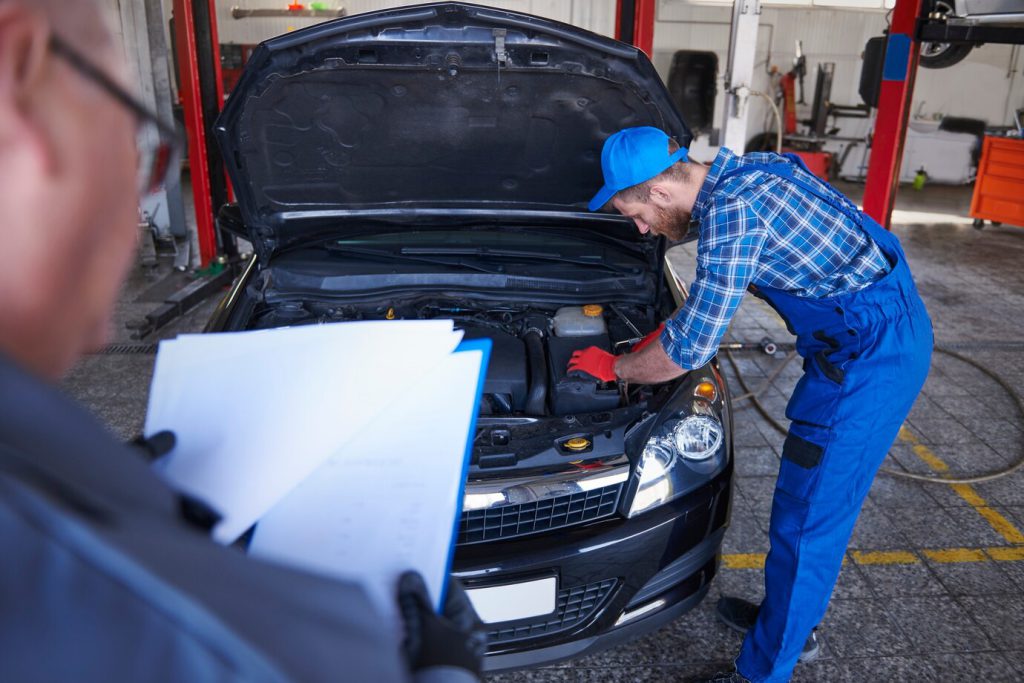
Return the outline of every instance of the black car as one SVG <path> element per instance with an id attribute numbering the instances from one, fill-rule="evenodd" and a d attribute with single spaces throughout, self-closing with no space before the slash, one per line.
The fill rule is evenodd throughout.
<path id="1" fill-rule="evenodd" d="M 732 453 L 729 393 L 715 363 L 658 386 L 605 384 L 565 370 L 572 351 L 592 346 L 625 353 L 675 309 L 664 271 L 665 241 L 646 239 L 623 216 L 586 212 L 587 201 L 601 184 L 600 155 L 603 139 L 623 127 L 653 124 L 686 146 L 692 137 L 649 61 L 639 50 L 575 27 L 513 12 L 457 3 L 440 3 L 352 16 L 271 39 L 254 53 L 215 128 L 238 200 L 220 211 L 220 226 L 252 241 L 256 255 L 211 320 L 208 331 L 226 331 L 356 320 L 450 318 L 470 338 L 489 337 L 492 345 L 453 571 L 463 580 L 489 629 L 489 670 L 525 667 L 581 655 L 650 631 L 691 609 L 704 597 L 716 569 L 730 508 Z"/>

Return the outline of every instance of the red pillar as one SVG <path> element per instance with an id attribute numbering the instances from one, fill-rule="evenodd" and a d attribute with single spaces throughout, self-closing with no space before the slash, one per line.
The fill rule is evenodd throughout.
<path id="1" fill-rule="evenodd" d="M 886 228 L 890 228 L 890 221 L 898 186 L 903 149 L 919 55 L 919 44 L 915 38 L 916 23 L 921 11 L 922 0 L 897 0 L 893 12 L 886 48 L 882 81 L 863 202 L 864 211 Z"/>
<path id="2" fill-rule="evenodd" d="M 648 58 L 653 58 L 653 47 L 655 20 L 656 0 L 636 0 L 635 30 L 633 44 L 647 54 Z"/>
<path id="3" fill-rule="evenodd" d="M 615 35 L 616 39 L 632 44 L 647 54 L 650 59 L 653 55 L 653 42 L 657 0 L 617 0 L 616 22 Z"/>
<path id="4" fill-rule="evenodd" d="M 179 89 L 188 141 L 188 149 L 201 267 L 206 268 L 217 255 L 217 240 L 215 230 L 211 177 L 208 159 L 207 134 L 208 126 L 213 124 L 204 113 L 200 80 L 199 49 L 195 27 L 194 0 L 174 0 L 173 5 L 176 47 L 179 71 Z M 211 31 L 216 41 L 216 26 L 213 0 L 209 0 Z M 219 48 L 214 42 L 214 70 L 220 84 Z M 222 84 L 218 90 L 222 94 Z"/>

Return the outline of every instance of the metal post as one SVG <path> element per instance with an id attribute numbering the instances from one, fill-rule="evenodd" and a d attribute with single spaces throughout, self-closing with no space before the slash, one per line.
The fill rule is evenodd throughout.
<path id="1" fill-rule="evenodd" d="M 759 21 L 761 10 L 761 0 L 734 0 L 725 83 L 726 98 L 723 125 L 723 146 L 738 154 L 745 152 L 750 92 L 754 69 Z"/>
<path id="2" fill-rule="evenodd" d="M 921 11 L 922 0 L 897 0 L 892 16 L 892 21 L 887 39 L 882 81 L 863 201 L 864 211 L 886 228 L 890 227 L 891 216 L 898 187 L 903 149 L 919 55 L 919 45 L 915 36 L 916 23 Z"/>
<path id="3" fill-rule="evenodd" d="M 219 240 L 215 227 L 214 216 L 227 197 L 226 185 L 222 159 L 219 150 L 208 132 L 222 105 L 222 87 L 219 83 L 219 47 L 216 43 L 216 29 L 211 0 L 174 0 L 175 29 L 180 78 L 180 93 L 185 115 L 185 123 L 188 134 L 189 154 L 201 265 L 204 269 L 217 256 L 218 250 L 232 250 L 233 240 Z"/>
<path id="4" fill-rule="evenodd" d="M 616 13 L 615 38 L 620 41 L 632 44 L 634 33 L 635 11 L 635 0 L 617 0 Z"/>
<path id="5" fill-rule="evenodd" d="M 653 42 L 657 0 L 617 0 L 616 23 L 616 39 L 632 44 L 647 54 L 649 58 L 653 58 Z"/>
<path id="6" fill-rule="evenodd" d="M 145 22 L 149 43 L 149 52 L 154 89 L 154 103 L 155 111 L 166 124 L 174 126 L 174 119 L 172 105 L 171 71 L 167 41 L 165 35 L 166 22 L 163 7 L 162 0 L 145 0 Z M 179 238 L 187 235 L 184 205 L 180 181 L 180 173 L 175 173 L 169 179 L 165 190 L 171 233 Z"/>
<path id="7" fill-rule="evenodd" d="M 206 156 L 210 181 L 210 212 L 215 217 L 221 208 L 228 200 L 228 194 L 225 169 L 222 154 L 211 133 L 213 125 L 222 109 L 224 100 L 222 74 L 214 0 L 191 0 L 193 5 L 194 32 L 196 37 L 197 59 L 200 90 L 200 98 L 206 130 Z M 237 256 L 236 242 L 231 235 L 221 230 L 215 230 L 215 236 L 218 253 L 230 257 Z"/>

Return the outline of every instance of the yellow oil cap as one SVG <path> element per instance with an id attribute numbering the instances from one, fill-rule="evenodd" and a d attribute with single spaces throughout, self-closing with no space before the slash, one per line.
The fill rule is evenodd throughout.
<path id="1" fill-rule="evenodd" d="M 386 312 L 385 317 L 386 320 L 394 320 L 396 316 L 394 308 L 389 307 Z"/>
<path id="2" fill-rule="evenodd" d="M 591 445 L 591 441 L 589 439 L 582 437 L 576 437 L 566 441 L 563 445 L 566 450 L 578 452 L 587 450 Z"/>
<path id="3" fill-rule="evenodd" d="M 582 310 L 585 316 L 590 317 L 596 317 L 600 316 L 603 312 L 603 306 L 596 304 L 590 304 L 582 306 Z"/>

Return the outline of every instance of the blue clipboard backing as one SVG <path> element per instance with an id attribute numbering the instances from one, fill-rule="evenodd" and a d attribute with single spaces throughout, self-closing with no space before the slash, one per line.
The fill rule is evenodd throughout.
<path id="1" fill-rule="evenodd" d="M 477 381 L 474 403 L 467 432 L 462 471 L 456 509 L 453 522 L 451 538 L 445 575 L 450 575 L 453 562 L 457 536 L 461 517 L 462 507 L 461 503 L 465 495 L 465 489 L 469 468 L 476 429 L 477 419 L 480 408 L 492 344 L 491 340 L 486 338 L 461 341 L 453 353 L 480 351 L 482 356 Z M 447 580 L 442 586 L 436 607 L 438 614 L 442 613 L 446 598 Z"/>

